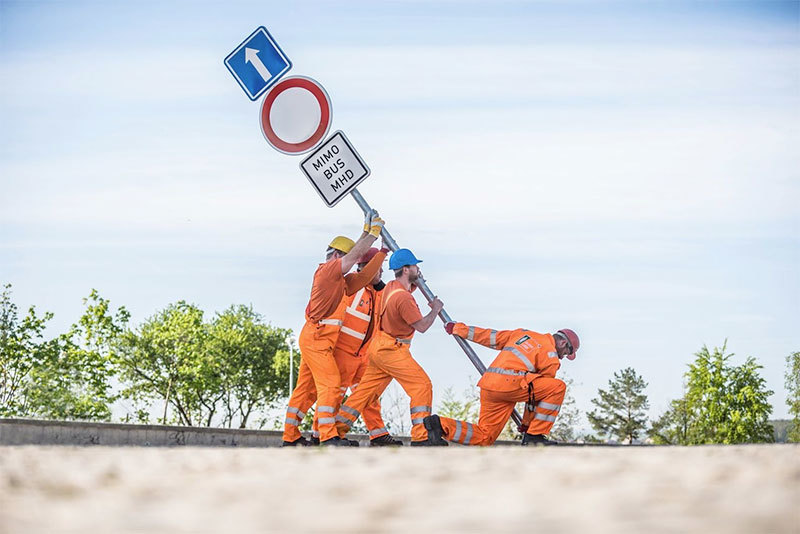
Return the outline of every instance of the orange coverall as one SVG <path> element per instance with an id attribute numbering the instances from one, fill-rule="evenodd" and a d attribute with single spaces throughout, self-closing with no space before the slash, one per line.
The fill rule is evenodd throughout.
<path id="1" fill-rule="evenodd" d="M 398 381 L 410 398 L 410 411 L 412 426 L 411 437 L 413 441 L 427 441 L 427 433 L 422 420 L 432 412 L 432 385 L 428 376 L 422 368 L 413 358 L 410 351 L 410 345 L 414 332 L 412 324 L 422 319 L 422 315 L 411 293 L 396 281 L 391 281 L 384 290 L 382 311 L 378 319 L 378 329 L 367 349 L 369 363 L 358 389 L 342 406 L 336 418 L 338 435 L 343 438 L 362 409 L 381 395 L 393 378 Z"/>
<path id="2" fill-rule="evenodd" d="M 500 331 L 469 326 L 463 323 L 455 323 L 452 334 L 491 348 L 501 348 L 500 352 L 477 383 L 481 390 L 480 399 L 481 403 L 479 421 L 475 424 L 444 417 L 440 419 L 445 439 L 466 445 L 492 445 L 502 431 L 517 402 L 529 402 L 529 387 L 533 395 L 535 410 L 531 411 L 526 407 L 522 423 L 529 426 L 527 434 L 549 434 L 565 396 L 566 384 L 555 377 L 560 362 L 552 335 L 538 333 L 523 329 Z"/>
<path id="3" fill-rule="evenodd" d="M 366 349 L 373 333 L 375 310 L 379 309 L 382 290 L 377 290 L 369 284 L 352 296 L 344 296 L 347 302 L 343 322 L 333 355 L 341 376 L 341 392 L 340 403 L 348 386 L 354 393 L 368 365 Z M 389 434 L 381 417 L 381 407 L 379 397 L 363 409 L 364 421 L 371 440 Z M 319 438 L 318 417 L 315 417 L 312 435 Z"/>
<path id="4" fill-rule="evenodd" d="M 310 406 L 318 400 L 317 413 L 321 442 L 337 436 L 334 417 L 341 399 L 341 376 L 333 354 L 347 306 L 344 295 L 352 295 L 367 285 L 374 277 L 387 255 L 380 251 L 360 272 L 343 275 L 341 257 L 319 265 L 313 277 L 310 299 L 305 311 L 306 321 L 301 331 L 298 342 L 301 354 L 301 359 L 296 386 L 290 398 L 285 420 L 283 440 L 293 442 L 301 437 L 298 427 Z"/>

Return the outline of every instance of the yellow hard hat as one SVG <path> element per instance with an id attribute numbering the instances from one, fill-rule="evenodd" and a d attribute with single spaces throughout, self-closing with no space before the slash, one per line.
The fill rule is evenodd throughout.
<path id="1" fill-rule="evenodd" d="M 346 254 L 354 247 L 355 243 L 353 240 L 344 236 L 337 236 L 330 242 L 329 247 L 340 251 Z"/>

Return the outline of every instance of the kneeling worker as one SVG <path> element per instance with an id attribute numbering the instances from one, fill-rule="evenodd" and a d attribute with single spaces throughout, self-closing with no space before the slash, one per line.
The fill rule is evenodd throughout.
<path id="1" fill-rule="evenodd" d="M 571 329 L 563 329 L 553 334 L 542 334 L 524 329 L 499 331 L 450 322 L 444 326 L 448 334 L 455 335 L 490 348 L 501 349 L 498 355 L 477 383 L 481 390 L 479 422 L 475 424 L 434 415 L 425 418 L 425 425 L 430 434 L 442 436 L 448 440 L 466 445 L 491 445 L 501 433 L 517 402 L 527 402 L 522 425 L 523 436 L 522 445 L 547 444 L 556 444 L 543 436 L 549 433 L 556 419 L 565 395 L 566 384 L 555 377 L 562 358 L 573 360 L 580 345 L 579 337 Z"/>
<path id="2" fill-rule="evenodd" d="M 443 307 L 442 302 L 437 298 L 430 302 L 431 311 L 423 317 L 411 292 L 421 275 L 417 264 L 421 262 L 407 249 L 399 249 L 391 256 L 389 266 L 395 273 L 395 279 L 387 284 L 383 291 L 381 310 L 376 319 L 376 330 L 367 352 L 369 363 L 358 388 L 342 406 L 336 418 L 338 434 L 342 439 L 363 409 L 381 395 L 392 379 L 396 379 L 410 397 L 411 433 L 411 446 L 446 446 L 447 442 L 438 437 L 434 438 L 429 435 L 423 423 L 424 419 L 432 413 L 432 384 L 427 374 L 411 355 L 410 344 L 415 331 L 422 333 L 428 330 Z"/>

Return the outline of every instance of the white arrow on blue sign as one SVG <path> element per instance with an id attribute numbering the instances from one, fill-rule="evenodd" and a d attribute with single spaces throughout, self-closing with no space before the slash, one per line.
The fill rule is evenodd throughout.
<path id="1" fill-rule="evenodd" d="M 270 87 L 276 83 L 293 65 L 264 26 L 259 27 L 227 56 L 224 61 L 226 66 L 251 100 L 256 100 Z"/>

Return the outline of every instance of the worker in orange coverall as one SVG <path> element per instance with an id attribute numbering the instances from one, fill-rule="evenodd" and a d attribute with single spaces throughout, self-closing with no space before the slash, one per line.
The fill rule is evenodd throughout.
<path id="1" fill-rule="evenodd" d="M 347 302 L 342 326 L 334 350 L 333 355 L 340 372 L 342 396 L 348 387 L 355 392 L 368 365 L 366 349 L 375 330 L 375 310 L 379 309 L 381 296 L 385 285 L 381 279 L 383 269 L 379 268 L 371 282 L 353 295 L 344 297 Z M 377 398 L 363 409 L 363 416 L 370 438 L 370 446 L 402 446 L 402 441 L 393 439 L 389 434 L 382 419 L 380 399 Z M 359 260 L 357 269 L 360 273 L 379 252 L 377 248 L 372 247 Z M 312 443 L 319 440 L 318 422 L 315 416 Z"/>
<path id="2" fill-rule="evenodd" d="M 348 446 L 354 443 L 340 438 L 335 427 L 335 416 L 341 397 L 341 377 L 333 354 L 345 314 L 346 302 L 343 297 L 355 294 L 372 280 L 385 258 L 385 252 L 379 252 L 360 273 L 347 274 L 377 238 L 383 226 L 384 222 L 373 209 L 367 216 L 362 234 L 357 243 L 341 235 L 333 239 L 326 252 L 326 262 L 319 265 L 313 277 L 310 299 L 305 312 L 306 321 L 299 336 L 301 359 L 297 383 L 290 399 L 286 414 L 283 441 L 284 446 L 311 445 L 301 434 L 298 428 L 308 408 L 317 400 L 317 411 L 321 445 Z"/>
<path id="3" fill-rule="evenodd" d="M 526 402 L 526 407 L 521 429 L 524 433 L 522 445 L 552 445 L 558 443 L 543 437 L 551 431 L 565 396 L 566 384 L 555 377 L 562 358 L 575 359 L 580 342 L 576 333 L 569 329 L 563 329 L 553 334 L 542 334 L 524 329 L 500 331 L 469 326 L 463 323 L 448 322 L 445 326 L 446 333 L 501 351 L 477 383 L 480 388 L 480 413 L 478 424 L 433 415 L 425 418 L 424 424 L 430 435 L 441 436 L 448 440 L 466 445 L 491 445 L 499 437 L 517 402 Z"/>
<path id="4" fill-rule="evenodd" d="M 431 311 L 423 317 L 411 293 L 421 275 L 417 264 L 421 262 L 407 249 L 398 249 L 390 258 L 390 267 L 395 273 L 395 280 L 390 282 L 383 291 L 381 311 L 377 320 L 378 330 L 368 348 L 369 364 L 357 390 L 342 406 L 336 418 L 339 436 L 343 437 L 364 408 L 381 395 L 393 378 L 398 381 L 410 398 L 410 412 L 412 425 L 411 446 L 446 446 L 447 442 L 440 438 L 431 439 L 423 424 L 423 419 L 432 413 L 432 384 L 427 374 L 411 355 L 410 346 L 415 331 L 423 333 L 428 330 L 443 307 L 443 303 L 437 298 L 430 302 Z"/>

